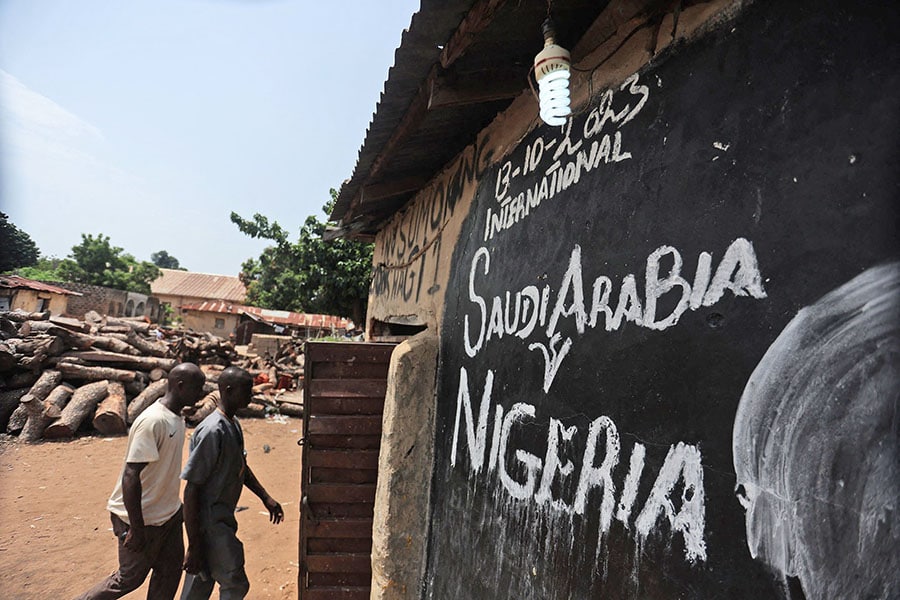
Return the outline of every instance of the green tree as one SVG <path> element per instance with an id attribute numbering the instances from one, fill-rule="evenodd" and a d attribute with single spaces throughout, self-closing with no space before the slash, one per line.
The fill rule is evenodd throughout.
<path id="1" fill-rule="evenodd" d="M 82 242 L 74 247 L 68 258 L 61 261 L 57 268 L 57 273 L 62 281 L 71 281 L 148 294 L 150 293 L 150 282 L 159 277 L 160 271 L 154 264 L 144 261 L 137 261 L 132 255 L 125 253 L 122 248 L 110 245 L 110 237 L 99 234 L 95 237 L 90 234 L 81 234 Z"/>
<path id="2" fill-rule="evenodd" d="M 23 267 L 28 267 L 37 264 L 40 253 L 35 243 L 28 234 L 9 221 L 9 217 L 4 213 L 0 212 L 0 273 Z"/>
<path id="3" fill-rule="evenodd" d="M 328 223 L 310 215 L 302 226 L 296 242 L 291 242 L 287 231 L 277 223 L 258 213 L 248 220 L 232 211 L 230 217 L 240 230 L 251 237 L 271 240 L 275 244 L 264 249 L 259 257 L 249 259 L 242 264 L 241 278 L 248 289 L 248 302 L 259 307 L 310 313 L 331 314 L 350 318 L 357 324 L 363 324 L 372 270 L 372 244 L 342 239 L 326 241 L 321 238 Z M 332 188 L 330 202 L 323 207 L 324 213 L 329 214 L 338 193 Z"/>
<path id="4" fill-rule="evenodd" d="M 177 270 L 188 270 L 181 267 L 178 259 L 168 254 L 167 250 L 161 250 L 150 255 L 150 261 L 156 266 L 160 268 L 174 269 Z"/>
<path id="5" fill-rule="evenodd" d="M 26 278 L 43 281 L 48 281 L 63 282 L 64 278 L 59 273 L 58 268 L 62 260 L 54 257 L 48 258 L 43 256 L 32 266 L 16 268 L 15 273 Z"/>

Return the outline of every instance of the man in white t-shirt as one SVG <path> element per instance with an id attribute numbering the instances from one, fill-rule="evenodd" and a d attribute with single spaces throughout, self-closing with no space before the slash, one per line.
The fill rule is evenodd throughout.
<path id="1" fill-rule="evenodd" d="M 118 539 L 119 569 L 81 596 L 77 600 L 102 600 L 119 598 L 138 588 L 152 571 L 147 600 L 171 600 L 175 595 L 180 579 L 184 551 L 179 477 L 185 432 L 185 425 L 181 412 L 184 407 L 191 406 L 201 397 L 205 376 L 196 364 L 182 363 L 170 370 L 166 395 L 142 412 L 131 426 L 123 469 L 108 503 L 114 533 Z"/>

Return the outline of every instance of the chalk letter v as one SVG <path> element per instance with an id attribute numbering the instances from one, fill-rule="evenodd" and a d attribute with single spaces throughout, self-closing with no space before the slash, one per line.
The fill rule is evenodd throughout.
<path id="1" fill-rule="evenodd" d="M 550 388 L 561 363 L 563 359 L 567 354 L 572 344 L 572 338 L 567 338 L 560 349 L 556 349 L 561 336 L 557 331 L 552 337 L 547 346 L 541 343 L 533 343 L 528 346 L 529 351 L 539 349 L 543 354 L 545 362 L 543 390 L 546 394 Z"/>

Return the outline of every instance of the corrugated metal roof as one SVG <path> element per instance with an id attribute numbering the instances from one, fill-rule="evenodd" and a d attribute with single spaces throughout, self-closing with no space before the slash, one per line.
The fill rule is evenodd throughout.
<path id="1" fill-rule="evenodd" d="M 151 283 L 151 294 L 156 295 L 166 295 L 229 301 L 236 302 L 243 302 L 246 296 L 246 288 L 238 277 L 193 272 L 169 269 L 160 269 L 161 276 Z"/>
<path id="2" fill-rule="evenodd" d="M 267 309 L 227 302 L 217 301 L 205 301 L 207 302 L 184 304 L 181 310 L 191 310 L 201 312 L 211 312 L 221 314 L 232 314 L 239 315 L 244 314 L 257 320 L 272 324 L 306 327 L 344 329 L 353 327 L 353 323 L 348 319 L 330 315 L 313 314 Z"/>
<path id="3" fill-rule="evenodd" d="M 14 275 L 4 275 L 0 277 L 0 287 L 11 289 L 26 289 L 66 295 L 82 296 L 81 293 L 76 292 L 52 285 Z"/>
<path id="4" fill-rule="evenodd" d="M 243 310 L 247 307 L 242 304 L 222 301 L 206 301 L 183 304 L 181 307 L 182 310 L 190 310 L 202 312 L 213 312 L 223 314 L 241 314 Z"/>
<path id="5" fill-rule="evenodd" d="M 405 31 L 360 151 L 353 174 L 342 186 L 330 218 L 339 226 L 325 237 L 370 238 L 385 220 L 406 204 L 409 199 L 475 138 L 517 96 L 528 89 L 528 75 L 535 55 L 543 45 L 541 25 L 548 13 L 545 2 L 515 2 L 500 0 L 422 0 L 420 10 L 413 16 L 409 29 Z M 609 2 L 593 0 L 554 0 L 551 7 L 560 43 L 572 49 Z M 448 92 L 452 100 L 439 99 L 438 89 Z"/>

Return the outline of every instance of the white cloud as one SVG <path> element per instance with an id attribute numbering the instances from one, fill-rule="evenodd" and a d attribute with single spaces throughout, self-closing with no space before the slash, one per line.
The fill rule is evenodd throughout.
<path id="1" fill-rule="evenodd" d="M 124 203 L 152 204 L 153 199 L 140 179 L 116 166 L 106 155 L 113 155 L 101 130 L 46 96 L 30 88 L 10 73 L 0 70 L 0 179 L 3 183 L 2 207 L 17 225 L 30 234 L 44 254 L 63 256 L 79 241 L 79 234 L 102 231 L 112 235 L 114 243 L 124 245 L 128 240 L 110 230 L 109 220 Z"/>
<path id="2" fill-rule="evenodd" d="M 201 189 L 181 188 L 179 182 L 147 180 L 143 176 L 120 167 L 123 152 L 129 152 L 128 144 L 116 139 L 115 132 L 106 137 L 101 129 L 32 88 L 0 68 L 0 210 L 10 215 L 12 221 L 30 235 L 45 255 L 65 257 L 84 233 L 109 235 L 113 243 L 142 260 L 148 260 L 151 252 L 166 249 L 186 266 L 199 270 L 235 274 L 242 260 L 252 255 L 258 255 L 266 243 L 241 235 L 227 220 L 227 208 L 218 202 L 215 209 L 204 209 Z"/>
<path id="3" fill-rule="evenodd" d="M 98 128 L 68 111 L 49 98 L 29 88 L 14 76 L 0 68 L 0 111 L 4 122 L 27 131 L 32 134 L 55 139 L 62 137 L 70 139 L 89 138 L 103 139 L 103 134 Z"/>

